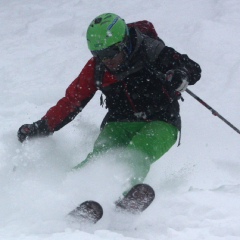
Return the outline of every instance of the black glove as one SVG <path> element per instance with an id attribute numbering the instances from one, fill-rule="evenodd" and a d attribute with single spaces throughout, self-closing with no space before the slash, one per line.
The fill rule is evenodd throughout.
<path id="1" fill-rule="evenodd" d="M 182 92 L 186 90 L 189 82 L 188 79 L 188 77 L 187 70 L 183 69 L 173 69 L 175 70 L 171 70 L 167 71 L 166 76 L 166 84 L 170 87 L 174 89 L 174 90 L 178 92 Z"/>
<path id="2" fill-rule="evenodd" d="M 46 120 L 40 120 L 31 124 L 25 124 L 20 127 L 17 134 L 18 138 L 19 141 L 22 142 L 27 138 L 29 138 L 37 136 L 47 136 L 51 133 L 48 127 Z"/>

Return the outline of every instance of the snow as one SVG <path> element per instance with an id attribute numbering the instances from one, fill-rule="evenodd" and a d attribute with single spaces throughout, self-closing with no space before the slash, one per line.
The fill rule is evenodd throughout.
<path id="1" fill-rule="evenodd" d="M 99 132 L 99 126 L 106 110 L 99 106 L 99 92 L 76 119 L 51 137 L 31 140 L 22 144 L 16 138 L 17 129 L 23 124 L 39 120 L 64 94 L 66 88 L 79 73 L 91 55 L 87 48 L 85 36 L 87 27 L 93 18 L 104 12 L 116 12 L 128 22 L 146 19 L 153 22 L 157 31 L 166 44 L 189 56 L 200 64 L 203 70 L 202 79 L 189 89 L 204 100 L 239 129 L 240 53 L 239 43 L 240 35 L 240 2 L 236 0 L 203 0 L 199 1 L 183 0 L 160 1 L 154 0 L 147 4 L 142 0 L 123 1 L 63 0 L 42 1 L 20 0 L 0 0 L 0 50 L 1 54 L 0 63 L 1 95 L 0 128 L 0 240 L 78 240 L 140 240 L 191 239 L 231 240 L 240 239 L 240 135 L 216 117 L 189 95 L 184 93 L 185 101 L 181 103 L 181 112 L 183 123 L 181 147 L 174 146 L 169 152 L 153 165 L 146 181 L 156 190 L 156 198 L 152 205 L 139 216 L 127 216 L 114 212 L 113 203 L 123 190 L 123 181 L 127 176 L 124 166 L 115 163 L 117 153 L 105 156 L 96 163 L 81 171 L 72 172 L 71 168 L 84 159 L 90 150 Z M 80 203 L 89 198 L 100 202 L 104 209 L 104 217 L 95 226 L 80 226 L 71 222 L 65 217 L 67 213 Z"/>

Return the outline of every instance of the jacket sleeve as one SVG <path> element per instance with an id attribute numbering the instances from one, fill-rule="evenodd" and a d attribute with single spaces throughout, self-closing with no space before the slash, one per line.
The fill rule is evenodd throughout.
<path id="1" fill-rule="evenodd" d="M 56 105 L 50 108 L 42 119 L 46 120 L 48 126 L 50 131 L 53 132 L 58 130 L 67 124 L 75 118 L 78 113 L 82 111 L 82 110 L 93 96 L 97 90 L 95 85 L 94 76 L 95 66 L 95 62 L 94 58 L 91 58 L 82 70 L 78 77 L 73 81 L 67 89 L 64 97 L 58 101 Z"/>
<path id="2" fill-rule="evenodd" d="M 200 79 L 201 75 L 201 69 L 198 63 L 197 63 L 192 60 L 185 54 L 181 54 L 176 51 L 172 48 L 165 46 L 160 53 L 156 61 L 157 67 L 161 72 L 165 74 L 168 70 L 171 70 L 179 68 L 181 69 L 185 69 L 189 77 L 189 84 L 192 85 L 194 84 Z"/>

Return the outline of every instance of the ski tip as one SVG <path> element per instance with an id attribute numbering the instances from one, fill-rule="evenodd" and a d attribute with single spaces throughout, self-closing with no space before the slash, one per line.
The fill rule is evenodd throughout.
<path id="1" fill-rule="evenodd" d="M 68 214 L 70 216 L 76 219 L 77 220 L 82 222 L 95 223 L 101 219 L 103 215 L 103 209 L 101 205 L 97 202 L 92 200 L 89 200 L 82 203 Z"/>
<path id="2" fill-rule="evenodd" d="M 142 212 L 147 208 L 148 208 L 153 201 L 155 197 L 155 193 L 152 187 L 149 185 L 142 183 L 136 185 L 132 187 L 126 195 L 120 200 L 115 203 L 117 208 L 118 209 L 126 211 L 134 214 Z"/>

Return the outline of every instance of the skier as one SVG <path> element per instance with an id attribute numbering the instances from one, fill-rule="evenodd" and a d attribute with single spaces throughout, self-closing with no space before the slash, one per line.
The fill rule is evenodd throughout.
<path id="1" fill-rule="evenodd" d="M 200 79 L 201 73 L 200 66 L 185 54 L 181 54 L 165 44 L 158 36 L 152 24 L 147 21 L 143 21 L 127 24 L 121 17 L 111 13 L 106 13 L 95 18 L 90 24 L 87 30 L 87 39 L 88 47 L 93 56 L 86 64 L 79 75 L 66 90 L 66 95 L 58 101 L 56 105 L 49 109 L 42 119 L 31 124 L 23 124 L 18 131 L 18 140 L 22 142 L 33 137 L 47 136 L 62 128 L 76 117 L 91 99 L 97 90 L 101 90 L 106 98 L 106 107 L 108 111 L 101 125 L 101 131 L 95 142 L 93 150 L 86 159 L 73 168 L 78 169 L 83 167 L 101 154 L 120 148 L 125 150 L 126 154 L 117 157 L 132 169 L 133 175 L 129 177 L 131 186 L 142 183 L 149 171 L 151 165 L 160 158 L 176 143 L 178 135 L 181 129 L 181 124 L 178 101 L 181 97 L 181 93 L 190 85 L 194 84 Z"/>

